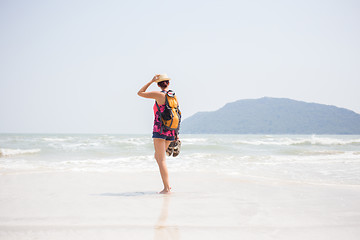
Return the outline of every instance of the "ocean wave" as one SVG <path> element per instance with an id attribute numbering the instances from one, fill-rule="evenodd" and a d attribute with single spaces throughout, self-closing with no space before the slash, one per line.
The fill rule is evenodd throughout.
<path id="1" fill-rule="evenodd" d="M 116 158 L 99 158 L 79 159 L 57 160 L 36 160 L 32 159 L 27 160 L 22 158 L 20 159 L 4 159 L 1 166 L 0 171 L 1 175 L 1 171 L 24 172 L 29 171 L 33 172 L 66 171 L 74 171 L 107 172 L 120 172 L 151 171 L 157 171 L 156 163 L 152 155 L 145 155 L 143 156 L 120 157 Z"/>
<path id="2" fill-rule="evenodd" d="M 292 145 L 360 145 L 360 139 L 352 139 L 346 140 L 342 139 L 330 138 L 324 138 L 312 137 L 311 139 L 307 139 L 296 142 Z"/>
<path id="3" fill-rule="evenodd" d="M 309 150 L 301 148 L 299 149 L 289 148 L 287 148 L 278 152 L 286 155 L 289 156 L 295 155 L 293 156 L 311 156 L 326 155 L 324 156 L 331 155 L 341 155 L 346 153 L 348 151 L 332 150 Z"/>
<path id="4" fill-rule="evenodd" d="M 239 140 L 234 142 L 235 144 L 256 145 L 275 145 L 280 146 L 301 145 L 354 145 L 360 145 L 360 139 L 348 139 L 350 140 L 332 138 L 318 137 L 313 136 L 310 138 L 295 139 L 291 138 L 270 138 L 263 140 Z"/>
<path id="5" fill-rule="evenodd" d="M 138 146 L 148 144 L 149 142 L 149 140 L 148 139 L 134 138 L 127 138 L 125 139 L 114 139 L 110 142 L 113 143 L 123 145 L 123 144 L 130 145 Z"/>
<path id="6" fill-rule="evenodd" d="M 125 147 L 126 148 L 134 148 L 148 145 L 151 141 L 149 139 L 139 138 L 120 138 L 109 136 L 102 136 L 100 137 L 87 137 L 83 138 L 79 137 L 69 138 L 46 138 L 46 146 L 50 147 L 54 149 L 62 149 L 67 151 L 88 150 L 94 149 L 119 148 Z"/>
<path id="7" fill-rule="evenodd" d="M 203 138 L 181 138 L 182 143 L 189 144 L 193 144 L 207 142 L 210 140 Z"/>
<path id="8" fill-rule="evenodd" d="M 40 149 L 0 149 L 0 157 L 4 157 L 18 155 L 29 154 L 33 154 L 38 153 L 42 150 Z"/>
<path id="9" fill-rule="evenodd" d="M 308 156 L 325 155 L 343 155 L 347 152 L 342 151 L 330 150 L 321 150 L 317 151 L 305 151 L 299 154 L 302 155 Z"/>
<path id="10" fill-rule="evenodd" d="M 43 137 L 42 140 L 46 142 L 63 142 L 73 140 L 73 137 L 67 137 L 63 138 L 57 137 Z"/>

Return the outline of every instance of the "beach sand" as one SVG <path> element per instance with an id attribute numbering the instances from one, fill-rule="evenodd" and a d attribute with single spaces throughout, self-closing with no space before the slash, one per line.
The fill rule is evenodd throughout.
<path id="1" fill-rule="evenodd" d="M 360 186 L 307 184 L 248 177 L 238 175 L 234 176 L 209 172 L 179 173 L 170 173 L 173 194 L 167 195 L 160 195 L 156 192 L 162 189 L 159 173 L 155 172 L 135 173 L 124 173 L 108 172 L 104 173 L 80 172 L 46 172 L 42 173 L 12 173 L 0 175 L 0 240 L 12 239 L 16 240 L 29 239 L 143 239 L 306 239 L 348 239 L 360 239 Z"/>

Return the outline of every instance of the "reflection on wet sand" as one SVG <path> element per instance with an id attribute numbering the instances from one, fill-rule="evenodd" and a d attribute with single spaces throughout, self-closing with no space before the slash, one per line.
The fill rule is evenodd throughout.
<path id="1" fill-rule="evenodd" d="M 164 195 L 163 198 L 163 203 L 161 211 L 157 222 L 154 228 L 154 240 L 173 239 L 175 240 L 180 239 L 179 230 L 177 226 L 172 225 L 172 226 L 167 224 L 168 215 L 168 211 L 171 197 L 171 195 Z"/>

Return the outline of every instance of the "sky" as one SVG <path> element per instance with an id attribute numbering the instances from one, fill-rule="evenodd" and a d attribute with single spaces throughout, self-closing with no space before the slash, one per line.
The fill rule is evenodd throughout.
<path id="1" fill-rule="evenodd" d="M 289 98 L 297 100 L 338 106 L 360 113 L 360 1 L 307 0 L 297 1 L 185 0 L 181 1 L 169 0 L 114 0 L 92 1 L 68 0 L 40 1 L 0 0 L 0 133 L 63 133 L 152 134 L 154 100 L 139 97 L 136 92 L 157 73 L 166 73 L 172 78 L 170 88 L 176 92 L 184 119 L 200 111 L 214 111 L 231 102 L 242 99 L 254 99 L 264 97 Z M 151 85 L 149 91 L 159 90 L 156 85 Z"/>

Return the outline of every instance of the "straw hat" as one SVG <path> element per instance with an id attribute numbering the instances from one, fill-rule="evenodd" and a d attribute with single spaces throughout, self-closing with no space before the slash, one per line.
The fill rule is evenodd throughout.
<path id="1" fill-rule="evenodd" d="M 167 75 L 166 73 L 162 74 L 159 74 L 159 75 L 158 79 L 154 82 L 158 83 L 163 81 L 170 80 L 170 79 Z"/>

